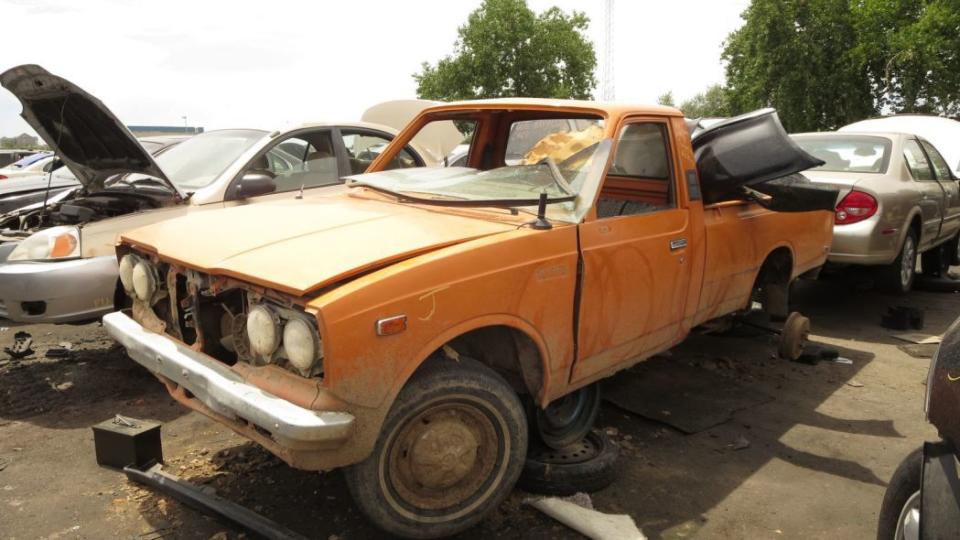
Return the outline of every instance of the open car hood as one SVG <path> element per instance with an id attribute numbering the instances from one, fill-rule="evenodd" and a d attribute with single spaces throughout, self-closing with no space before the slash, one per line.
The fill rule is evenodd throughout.
<path id="1" fill-rule="evenodd" d="M 197 212 L 125 233 L 123 239 L 141 249 L 157 252 L 163 257 L 210 273 L 227 276 L 299 296 L 385 265 L 430 251 L 496 233 L 515 230 L 515 225 L 464 217 L 352 196 L 345 194 L 332 197 L 277 200 L 207 212 Z"/>
<path id="2" fill-rule="evenodd" d="M 701 125 L 687 126 L 693 127 L 692 142 L 699 171 L 704 201 L 708 203 L 743 198 L 743 186 L 753 186 L 792 175 L 824 163 L 803 150 L 787 135 L 774 109 L 762 109 L 753 112 L 714 123 L 708 127 Z"/>
<path id="3" fill-rule="evenodd" d="M 74 84 L 49 72 L 37 65 L 20 65 L 0 74 L 0 84 L 18 98 L 23 108 L 21 115 L 89 191 L 102 189 L 104 181 L 113 175 L 127 173 L 143 174 L 160 180 L 182 199 L 183 195 L 166 176 L 147 151 L 103 103 Z"/>

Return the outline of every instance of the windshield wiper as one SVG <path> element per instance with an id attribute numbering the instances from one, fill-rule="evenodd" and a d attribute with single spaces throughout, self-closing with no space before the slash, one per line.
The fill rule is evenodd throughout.
<path id="1" fill-rule="evenodd" d="M 538 162 L 537 165 L 547 165 L 553 179 L 556 184 L 566 195 L 575 196 L 576 194 L 571 186 L 563 176 L 553 158 L 548 156 Z"/>
<path id="2" fill-rule="evenodd" d="M 420 204 L 430 204 L 440 206 L 475 207 L 501 207 L 510 208 L 520 206 L 529 206 L 536 205 L 540 202 L 540 198 L 522 199 L 475 199 L 424 192 L 394 191 L 366 182 L 353 180 L 346 185 L 350 187 L 365 187 L 395 197 L 402 202 L 410 202 Z M 576 194 L 570 193 L 562 197 L 550 198 L 545 203 L 552 204 L 572 201 L 576 199 Z M 409 193 L 421 193 L 432 196 L 431 198 L 409 195 Z"/>

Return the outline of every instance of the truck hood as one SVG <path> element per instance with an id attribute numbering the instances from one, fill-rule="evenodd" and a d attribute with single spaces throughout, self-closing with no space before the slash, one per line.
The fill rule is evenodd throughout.
<path id="1" fill-rule="evenodd" d="M 21 65 L 0 73 L 0 84 L 19 99 L 23 109 L 21 115 L 25 120 L 60 158 L 81 183 L 90 190 L 102 190 L 104 180 L 117 174 L 136 173 L 147 175 L 161 181 L 182 198 L 182 194 L 166 176 L 147 151 L 104 104 L 71 82 L 55 75 L 36 65 Z"/>
<path id="2" fill-rule="evenodd" d="M 273 201 L 208 212 L 199 212 L 132 231 L 123 235 L 122 240 L 141 249 L 158 253 L 163 258 L 213 274 L 227 276 L 299 296 L 335 283 L 343 279 L 422 253 L 485 236 L 516 229 L 514 225 L 463 217 L 385 202 L 363 199 L 346 194 L 333 197 Z"/>

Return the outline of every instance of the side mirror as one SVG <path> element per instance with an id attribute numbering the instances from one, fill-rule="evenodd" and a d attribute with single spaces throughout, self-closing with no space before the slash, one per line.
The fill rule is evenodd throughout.
<path id="1" fill-rule="evenodd" d="M 241 199 L 271 193 L 275 191 L 277 187 L 272 174 L 266 171 L 247 171 L 241 178 L 234 188 L 235 198 Z"/>

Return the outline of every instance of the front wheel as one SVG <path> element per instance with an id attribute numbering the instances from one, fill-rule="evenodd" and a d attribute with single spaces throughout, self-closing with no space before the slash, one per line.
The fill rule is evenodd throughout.
<path id="1" fill-rule="evenodd" d="M 476 524 L 509 494 L 521 472 L 527 451 L 528 431 L 524 409 L 516 393 L 500 375 L 477 361 L 462 356 L 459 361 L 432 359 L 419 370 L 401 391 L 386 418 L 372 453 L 366 460 L 345 470 L 347 483 L 356 504 L 371 521 L 386 532 L 408 538 L 434 538 L 452 535 Z"/>
<path id="2" fill-rule="evenodd" d="M 879 516 L 877 535 L 877 540 L 917 540 L 919 536 L 920 504 L 921 473 L 923 454 L 922 448 L 918 448 L 906 457 L 897 468 L 889 483 L 883 499 Z"/>

